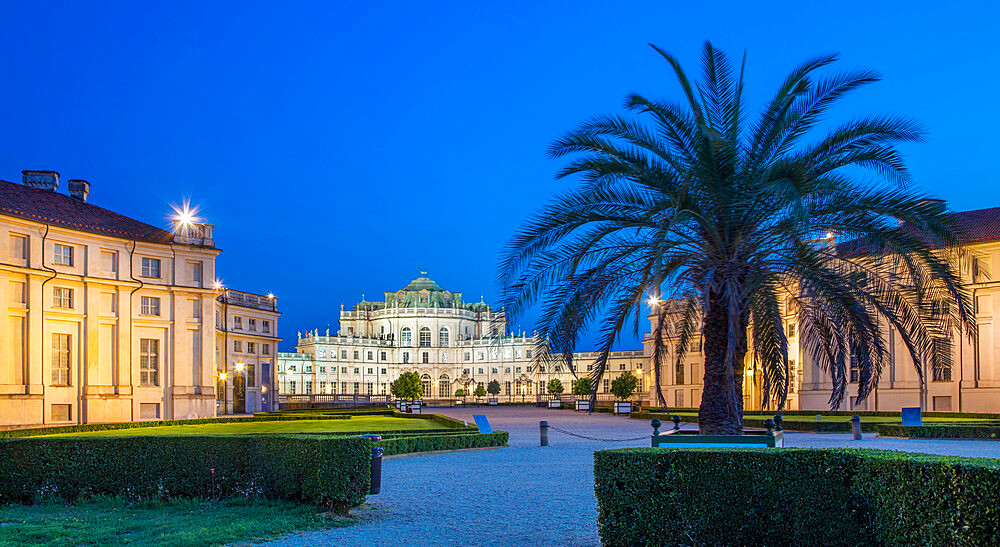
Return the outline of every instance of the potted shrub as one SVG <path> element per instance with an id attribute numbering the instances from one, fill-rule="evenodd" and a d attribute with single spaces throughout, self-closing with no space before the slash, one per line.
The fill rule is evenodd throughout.
<path id="1" fill-rule="evenodd" d="M 630 372 L 626 372 L 611 382 L 611 391 L 616 398 L 614 405 L 614 413 L 619 414 L 630 414 L 632 403 L 628 400 L 635 392 L 638 386 L 639 379 Z"/>
<path id="2" fill-rule="evenodd" d="M 491 396 L 488 401 L 488 405 L 493 406 L 498 406 L 498 401 L 497 396 L 501 390 L 500 384 L 497 380 L 493 380 L 488 383 L 487 391 Z"/>
<path id="3" fill-rule="evenodd" d="M 454 393 L 455 397 L 460 397 L 463 398 L 461 402 L 465 402 L 464 401 L 466 394 L 465 390 L 461 388 L 458 388 Z M 457 404 L 460 401 L 456 401 Z"/>
<path id="4" fill-rule="evenodd" d="M 581 377 L 574 381 L 572 385 L 572 394 L 579 397 L 584 397 L 589 395 L 591 390 L 591 379 L 588 377 Z M 577 399 L 575 403 L 577 411 L 590 411 L 591 409 L 589 399 Z"/>
<path id="5" fill-rule="evenodd" d="M 561 381 L 557 378 L 552 378 L 546 386 L 546 392 L 556 396 L 549 401 L 549 408 L 561 408 L 561 401 L 559 397 L 564 390 L 564 387 Z"/>

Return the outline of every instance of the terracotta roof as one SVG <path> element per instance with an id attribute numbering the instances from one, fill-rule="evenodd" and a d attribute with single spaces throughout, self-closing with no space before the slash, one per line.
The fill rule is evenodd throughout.
<path id="1" fill-rule="evenodd" d="M 955 223 L 957 241 L 963 244 L 969 244 L 982 243 L 1000 240 L 1000 207 L 950 213 Z M 864 238 L 858 238 L 837 244 L 837 253 L 847 256 L 858 256 L 870 253 L 877 253 L 881 248 L 881 244 Z"/>
<path id="2" fill-rule="evenodd" d="M 79 201 L 67 195 L 50 190 L 34 188 L 15 183 L 0 180 L 0 215 L 22 218 L 49 225 L 63 227 L 118 238 L 164 244 L 171 242 L 172 236 L 170 232 L 94 205 Z"/>
<path id="3" fill-rule="evenodd" d="M 1000 240 L 1000 207 L 960 212 L 954 213 L 956 222 L 961 231 L 960 240 L 965 243 L 979 243 Z"/>

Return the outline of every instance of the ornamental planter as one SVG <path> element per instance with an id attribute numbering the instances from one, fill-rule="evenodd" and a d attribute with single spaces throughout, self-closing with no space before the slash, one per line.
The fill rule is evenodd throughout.
<path id="1" fill-rule="evenodd" d="M 659 430 L 661 424 L 660 420 L 653 418 L 650 423 L 654 430 L 651 439 L 651 447 L 680 448 L 719 448 L 728 447 L 751 448 L 783 448 L 783 431 L 775 428 L 775 421 L 770 419 L 765 420 L 766 431 L 744 430 L 742 435 L 700 435 L 696 430 L 680 430 L 681 417 L 676 415 L 671 418 L 674 423 L 673 429 L 663 432 Z"/>
<path id="2" fill-rule="evenodd" d="M 614 414 L 620 414 L 629 415 L 632 411 L 632 403 L 627 401 L 624 402 L 620 401 L 616 401 L 614 404 Z"/>
<path id="3" fill-rule="evenodd" d="M 590 411 L 591 407 L 589 400 L 576 400 L 575 404 L 576 408 L 576 411 L 580 412 L 585 411 Z"/>
<path id="4" fill-rule="evenodd" d="M 550 399 L 548 403 L 548 408 L 561 408 L 561 401 L 558 399 Z"/>

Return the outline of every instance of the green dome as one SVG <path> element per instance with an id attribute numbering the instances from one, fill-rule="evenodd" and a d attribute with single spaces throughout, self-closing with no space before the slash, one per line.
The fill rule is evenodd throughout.
<path id="1" fill-rule="evenodd" d="M 418 291 L 422 290 L 437 291 L 443 291 L 443 289 L 435 282 L 426 276 L 426 272 L 421 272 L 421 276 L 414 279 L 402 290 L 407 291 Z"/>

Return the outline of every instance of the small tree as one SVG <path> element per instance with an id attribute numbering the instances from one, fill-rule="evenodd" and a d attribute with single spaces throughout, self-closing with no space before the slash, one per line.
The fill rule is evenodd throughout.
<path id="1" fill-rule="evenodd" d="M 501 390 L 500 384 L 497 380 L 493 380 L 488 383 L 487 390 L 488 393 L 495 397 L 499 394 Z"/>
<path id="2" fill-rule="evenodd" d="M 482 385 L 481 384 L 476 387 L 474 391 L 474 395 L 477 397 L 483 397 L 486 395 L 486 391 Z"/>
<path id="3" fill-rule="evenodd" d="M 637 377 L 630 372 L 626 372 L 611 382 L 611 391 L 617 399 L 624 401 L 631 397 L 635 392 L 637 388 L 639 380 Z"/>
<path id="4" fill-rule="evenodd" d="M 561 394 L 564 390 L 564 387 L 561 381 L 557 378 L 552 378 L 548 383 L 546 387 L 547 393 L 557 395 Z"/>
<path id="5" fill-rule="evenodd" d="M 580 396 L 584 396 L 589 395 L 591 388 L 591 379 L 588 377 L 581 377 L 574 381 L 572 385 L 572 391 L 573 395 Z"/>
<path id="6" fill-rule="evenodd" d="M 455 397 L 460 397 L 464 398 L 466 394 L 464 389 L 460 388 L 454 392 Z"/>
<path id="7" fill-rule="evenodd" d="M 423 397 L 423 384 L 419 375 L 417 372 L 405 372 L 390 385 L 390 392 L 394 397 L 412 400 Z"/>

